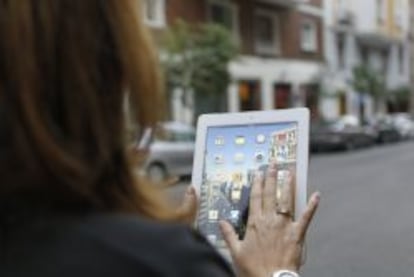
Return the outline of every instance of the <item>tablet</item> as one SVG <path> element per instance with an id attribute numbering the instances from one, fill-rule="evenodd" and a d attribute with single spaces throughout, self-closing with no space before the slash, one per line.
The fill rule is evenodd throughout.
<path id="1" fill-rule="evenodd" d="M 305 210 L 307 198 L 307 184 L 309 136 L 309 110 L 305 108 L 283 110 L 217 114 L 208 114 L 200 116 L 198 120 L 195 156 L 192 177 L 192 183 L 196 189 L 200 202 L 200 206 L 196 224 L 199 231 L 214 245 L 219 248 L 226 247 L 219 228 L 218 222 L 223 219 L 231 223 L 242 239 L 247 220 L 250 191 L 255 173 L 259 170 L 265 171 L 270 162 L 276 161 L 278 170 L 278 195 L 288 179 L 291 172 L 296 172 L 296 181 L 294 211 L 295 219 Z"/>

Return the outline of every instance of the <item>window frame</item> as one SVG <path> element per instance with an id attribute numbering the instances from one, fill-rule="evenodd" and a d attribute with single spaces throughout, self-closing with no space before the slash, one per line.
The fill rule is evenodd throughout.
<path id="1" fill-rule="evenodd" d="M 231 22 L 232 26 L 231 30 L 229 30 L 236 41 L 240 41 L 240 31 L 239 12 L 239 8 L 237 4 L 227 0 L 208 0 L 207 3 L 207 16 L 208 22 L 219 24 L 213 20 L 211 9 L 211 5 L 217 5 L 222 6 L 228 8 L 231 12 Z M 226 27 L 228 26 L 223 26 Z"/>
<path id="2" fill-rule="evenodd" d="M 398 47 L 398 60 L 399 70 L 399 74 L 404 74 L 405 72 L 405 61 L 406 51 L 404 45 L 405 44 L 399 44 Z"/>
<path id="3" fill-rule="evenodd" d="M 394 5 L 394 23 L 396 27 L 401 28 L 403 27 L 403 4 L 402 0 L 395 0 Z"/>
<path id="4" fill-rule="evenodd" d="M 346 41 L 347 39 L 346 34 L 342 33 L 336 33 L 335 36 L 335 45 L 337 53 L 337 68 L 340 70 L 345 70 L 347 66 L 346 63 Z M 369 61 L 369 57 L 367 57 L 368 59 Z"/>
<path id="5" fill-rule="evenodd" d="M 318 51 L 318 27 L 316 22 L 312 20 L 305 20 L 301 23 L 300 28 L 300 40 L 301 50 L 308 53 L 314 53 Z M 307 42 L 304 39 L 304 28 L 309 25 L 310 29 L 309 30 L 311 33 L 309 37 L 312 40 Z"/>
<path id="6" fill-rule="evenodd" d="M 142 0 L 142 5 L 144 17 L 144 23 L 150 27 L 157 28 L 164 28 L 166 25 L 166 0 Z M 155 19 L 151 19 L 148 17 L 147 10 L 147 1 L 154 1 L 156 6 L 155 13 Z"/>
<path id="7" fill-rule="evenodd" d="M 281 55 L 281 29 L 280 18 L 279 14 L 273 11 L 268 11 L 261 9 L 256 9 L 254 13 L 253 25 L 254 33 L 254 48 L 256 53 L 260 55 Z M 257 37 L 257 27 L 256 20 L 258 16 L 262 16 L 270 18 L 272 22 L 272 26 L 273 30 L 274 38 L 272 45 L 260 45 L 260 42 Z"/>
<path id="8" fill-rule="evenodd" d="M 378 25 L 382 25 L 386 22 L 387 16 L 387 6 L 386 8 L 387 1 L 385 0 L 377 0 L 376 2 L 377 8 L 376 13 L 377 23 Z"/>

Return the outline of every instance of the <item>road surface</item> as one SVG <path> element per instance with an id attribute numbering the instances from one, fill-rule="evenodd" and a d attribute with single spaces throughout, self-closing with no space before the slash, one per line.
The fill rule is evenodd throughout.
<path id="1" fill-rule="evenodd" d="M 320 209 L 311 227 L 308 239 L 307 261 L 302 273 L 304 277 L 371 277 L 414 276 L 414 143 L 409 142 L 344 153 L 337 153 L 317 155 L 312 157 L 310 164 L 309 181 L 309 191 L 321 190 L 322 198 Z M 186 185 L 180 185 L 170 191 L 173 200 L 179 201 Z"/>

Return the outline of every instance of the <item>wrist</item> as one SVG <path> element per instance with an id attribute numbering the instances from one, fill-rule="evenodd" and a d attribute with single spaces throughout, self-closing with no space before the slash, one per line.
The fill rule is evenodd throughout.
<path id="1" fill-rule="evenodd" d="M 300 277 L 298 273 L 296 271 L 286 270 L 279 270 L 281 271 L 277 271 L 272 274 L 271 277 Z"/>
<path id="2" fill-rule="evenodd" d="M 262 270 L 246 271 L 238 270 L 237 275 L 239 277 L 300 277 L 299 272 L 297 269 L 293 268 L 282 268 L 284 269 L 268 270 Z"/>

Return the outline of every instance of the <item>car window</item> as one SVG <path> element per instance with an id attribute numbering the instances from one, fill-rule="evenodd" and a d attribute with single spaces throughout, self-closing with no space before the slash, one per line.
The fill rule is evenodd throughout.
<path id="1" fill-rule="evenodd" d="M 159 141 L 170 142 L 194 142 L 195 140 L 195 133 L 193 132 L 189 132 L 179 131 L 169 130 L 162 128 L 157 128 L 156 132 L 155 133 L 155 139 Z"/>
<path id="2" fill-rule="evenodd" d="M 171 137 L 172 141 L 179 142 L 194 142 L 195 140 L 195 134 L 192 132 L 171 132 Z"/>

